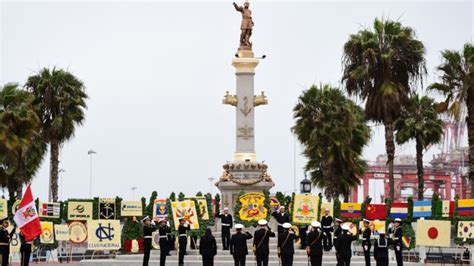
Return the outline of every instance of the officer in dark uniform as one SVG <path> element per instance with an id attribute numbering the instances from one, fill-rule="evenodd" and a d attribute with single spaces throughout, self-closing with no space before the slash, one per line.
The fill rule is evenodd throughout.
<path id="1" fill-rule="evenodd" d="M 167 256 L 168 256 L 172 255 L 169 253 L 173 250 L 175 250 L 175 246 L 176 238 L 175 234 L 171 233 L 167 233 L 167 244 L 168 242 Z M 169 221 L 168 217 L 163 218 L 166 219 L 168 225 L 169 225 Z"/>
<path id="2" fill-rule="evenodd" d="M 362 244 L 364 255 L 365 260 L 365 264 L 366 266 L 370 266 L 370 262 L 371 258 L 370 254 L 371 244 L 371 237 L 372 233 L 370 227 L 370 221 L 367 219 L 363 219 L 364 227 L 365 228 L 361 229 L 362 237 Z"/>
<path id="3" fill-rule="evenodd" d="M 338 265 L 347 266 L 351 265 L 350 264 L 351 259 L 352 255 L 351 245 L 352 241 L 358 240 L 357 239 L 357 235 L 353 235 L 349 232 L 350 228 L 347 224 L 343 224 L 341 227 L 342 231 L 342 233 L 338 238 L 336 243 L 337 247 L 336 249 L 339 255 L 338 256 Z"/>
<path id="4" fill-rule="evenodd" d="M 217 215 L 217 217 L 221 219 L 221 233 L 223 248 L 223 250 L 228 250 L 229 248 L 230 235 L 230 231 L 233 226 L 233 219 L 231 214 L 229 214 L 229 210 L 227 207 L 223 209 L 223 212 L 225 213 Z"/>
<path id="5" fill-rule="evenodd" d="M 255 231 L 254 235 L 253 246 L 253 250 L 256 257 L 257 266 L 268 266 L 269 252 L 269 237 L 275 237 L 275 233 L 272 232 L 265 219 L 258 220 L 259 229 Z"/>
<path id="6" fill-rule="evenodd" d="M 311 266 L 322 266 L 323 246 L 322 241 L 323 237 L 323 233 L 320 229 L 321 225 L 320 222 L 314 221 L 311 224 L 311 230 L 308 234 L 307 237 L 307 241 L 306 250 L 308 255 L 311 262 Z"/>
<path id="7" fill-rule="evenodd" d="M 279 240 L 280 236 L 284 231 L 284 230 L 282 226 L 284 223 L 288 223 L 290 222 L 290 218 L 288 214 L 288 213 L 285 212 L 285 208 L 284 206 L 280 206 L 279 210 L 272 213 L 272 215 L 277 222 L 278 224 L 278 231 L 277 229 L 278 234 L 278 238 Z"/>
<path id="8" fill-rule="evenodd" d="M 299 236 L 295 234 L 291 228 L 291 224 L 289 223 L 284 223 L 282 226 L 284 230 L 282 234 L 280 236 L 278 240 L 278 254 L 281 260 L 281 262 L 282 266 L 292 266 L 293 264 L 294 248 L 294 244 L 295 240 L 299 239 Z"/>
<path id="9" fill-rule="evenodd" d="M 395 226 L 394 230 L 393 243 L 395 249 L 395 253 L 397 264 L 397 266 L 403 266 L 402 249 L 403 244 L 402 241 L 403 234 L 402 227 L 402 222 L 400 218 L 396 218 L 394 222 Z"/>
<path id="10" fill-rule="evenodd" d="M 342 261 L 340 260 L 337 243 L 338 239 L 338 238 L 342 233 L 341 225 L 342 221 L 342 220 L 338 218 L 337 217 L 334 221 L 334 229 L 333 242 L 336 252 L 337 266 L 342 265 Z"/>
<path id="11" fill-rule="evenodd" d="M 327 208 L 325 208 L 323 217 L 321 218 L 322 232 L 324 233 L 323 242 L 324 250 L 326 251 L 330 251 L 332 247 L 333 243 L 332 242 L 332 238 L 331 234 L 333 231 L 334 222 L 333 224 L 333 218 L 329 213 L 330 210 Z"/>
<path id="12" fill-rule="evenodd" d="M 33 241 L 27 241 L 21 232 L 20 232 L 19 236 L 21 245 L 20 246 L 20 255 L 21 257 L 20 266 L 28 266 L 29 264 L 32 246 Z"/>
<path id="13" fill-rule="evenodd" d="M 146 217 L 142 219 L 143 225 L 143 233 L 144 239 L 143 243 L 144 249 L 143 266 L 147 266 L 149 262 L 150 254 L 152 247 L 152 233 L 158 229 L 155 225 L 154 221 L 151 221 L 150 217 L 146 215 Z"/>
<path id="14" fill-rule="evenodd" d="M 179 265 L 184 265 L 184 256 L 186 255 L 187 239 L 187 231 L 190 230 L 189 224 L 183 219 L 185 218 L 180 218 L 179 221 L 178 233 L 179 239 L 178 237 L 179 247 Z"/>
<path id="15" fill-rule="evenodd" d="M 168 236 L 171 232 L 171 228 L 168 224 L 166 219 L 161 219 L 160 218 L 158 231 L 159 235 L 160 256 L 160 266 L 165 266 L 166 262 L 166 258 L 169 253 L 169 249 Z"/>
<path id="16" fill-rule="evenodd" d="M 374 243 L 374 257 L 376 261 L 376 265 L 379 266 L 387 266 L 389 265 L 388 246 L 391 245 L 391 240 L 386 238 L 384 230 L 380 230 L 379 233 L 379 237 Z"/>
<path id="17" fill-rule="evenodd" d="M 235 264 L 235 266 L 243 266 L 245 265 L 246 257 L 247 253 L 248 255 L 247 240 L 252 238 L 252 236 L 249 232 L 242 233 L 242 229 L 245 227 L 241 224 L 237 224 L 235 225 L 236 231 L 236 233 L 232 235 L 232 236 L 230 240 L 230 252 L 233 256 Z"/>
<path id="18" fill-rule="evenodd" d="M 11 238 L 13 235 L 15 231 L 16 227 L 9 233 L 7 229 L 9 227 L 9 223 L 8 218 L 6 218 L 1 221 L 0 230 L 0 248 L 1 262 L 1 266 L 5 266 L 9 265 L 10 244 Z"/>

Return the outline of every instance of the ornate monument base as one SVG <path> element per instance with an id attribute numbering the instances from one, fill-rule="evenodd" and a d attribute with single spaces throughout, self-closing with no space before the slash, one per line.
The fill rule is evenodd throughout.
<path id="1" fill-rule="evenodd" d="M 220 189 L 222 201 L 222 206 L 233 209 L 237 202 L 240 191 L 253 192 L 261 192 L 264 190 L 269 190 L 275 185 L 267 171 L 268 166 L 266 164 L 253 161 L 241 161 L 228 163 L 223 165 L 224 171 L 216 185 Z"/>

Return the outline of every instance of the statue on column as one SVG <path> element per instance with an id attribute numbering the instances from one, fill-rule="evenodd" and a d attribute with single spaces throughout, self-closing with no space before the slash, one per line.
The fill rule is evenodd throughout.
<path id="1" fill-rule="evenodd" d="M 251 11 L 249 8 L 249 2 L 245 0 L 244 6 L 239 6 L 234 2 L 233 4 L 236 10 L 240 12 L 242 15 L 241 29 L 240 42 L 240 47 L 242 48 L 246 48 L 251 50 L 252 44 L 250 41 L 250 38 L 252 34 L 252 29 L 254 24 L 252 20 Z"/>

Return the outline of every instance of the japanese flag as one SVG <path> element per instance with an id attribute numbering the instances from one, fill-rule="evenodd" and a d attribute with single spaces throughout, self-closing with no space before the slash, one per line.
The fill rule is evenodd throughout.
<path id="1" fill-rule="evenodd" d="M 416 244 L 419 246 L 447 247 L 450 247 L 451 231 L 451 221 L 423 220 L 418 220 L 417 224 L 416 233 Z"/>
<path id="2" fill-rule="evenodd" d="M 14 220 L 17 225 L 20 229 L 26 241 L 30 241 L 34 240 L 38 236 L 42 234 L 42 230 L 38 214 L 33 197 L 30 185 L 28 185 L 22 199 L 16 212 L 14 216 Z"/>

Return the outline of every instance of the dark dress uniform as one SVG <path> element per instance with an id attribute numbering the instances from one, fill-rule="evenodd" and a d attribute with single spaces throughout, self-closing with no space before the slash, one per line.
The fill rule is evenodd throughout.
<path id="1" fill-rule="evenodd" d="M 371 229 L 367 227 L 368 228 L 364 228 L 362 234 L 362 244 L 364 255 L 365 260 L 365 264 L 366 266 L 370 266 L 370 262 L 371 258 L 370 254 L 371 246 Z"/>
<path id="2" fill-rule="evenodd" d="M 280 235 L 284 232 L 284 228 L 281 226 L 285 223 L 289 223 L 290 222 L 290 218 L 287 212 L 283 213 L 283 214 L 276 211 L 272 213 L 273 218 L 274 217 L 278 224 L 278 231 L 277 229 L 278 234 L 278 238 L 280 238 Z"/>
<path id="3" fill-rule="evenodd" d="M 351 265 L 350 264 L 351 259 L 352 255 L 351 245 L 352 241 L 353 241 L 357 240 L 357 236 L 355 236 L 351 235 L 346 232 L 343 232 L 339 237 L 338 235 L 337 244 L 337 248 L 339 255 L 338 261 L 338 265 L 347 266 Z"/>
<path id="4" fill-rule="evenodd" d="M 189 225 L 185 226 L 185 225 L 180 224 L 178 228 L 179 240 L 178 239 L 179 245 L 179 265 L 184 265 L 184 256 L 186 255 L 187 239 L 187 231 L 191 229 L 190 228 Z"/>
<path id="5" fill-rule="evenodd" d="M 245 234 L 240 231 L 238 231 L 234 234 L 233 234 L 230 240 L 230 252 L 233 256 L 234 260 L 234 265 L 237 266 L 243 266 L 245 265 L 246 257 L 247 253 L 248 255 L 247 240 L 252 238 L 251 234 L 247 232 Z"/>
<path id="6" fill-rule="evenodd" d="M 292 266 L 293 264 L 294 248 L 294 241 L 298 239 L 299 237 L 293 233 L 288 230 L 285 230 L 281 235 L 278 240 L 278 248 L 280 256 L 282 266 Z"/>
<path id="7" fill-rule="evenodd" d="M 233 220 L 232 215 L 228 214 L 219 214 L 217 217 L 221 219 L 221 234 L 222 238 L 223 250 L 227 250 L 229 249 L 229 245 L 230 237 L 231 236 L 230 231 L 233 226 Z"/>
<path id="8" fill-rule="evenodd" d="M 376 261 L 376 265 L 379 266 L 388 266 L 389 264 L 388 250 L 388 246 L 391 244 L 389 239 L 385 238 L 385 236 L 381 237 L 374 242 L 374 257 Z"/>
<path id="9" fill-rule="evenodd" d="M 32 246 L 32 241 L 26 241 L 25 237 L 20 232 L 20 236 L 19 234 L 21 244 L 20 249 L 21 259 L 20 266 L 28 266 L 29 264 Z"/>
<path id="10" fill-rule="evenodd" d="M 324 235 L 323 236 L 323 242 L 324 250 L 328 251 L 331 250 L 333 244 L 332 242 L 332 238 L 331 234 L 333 231 L 333 220 L 332 216 L 329 215 L 321 217 L 321 221 L 322 231 Z"/>
<path id="11" fill-rule="evenodd" d="M 322 264 L 323 248 L 323 232 L 318 230 L 314 230 L 309 233 L 307 237 L 307 248 L 309 249 L 308 256 L 310 257 L 311 265 L 312 266 L 321 266 Z"/>
<path id="12" fill-rule="evenodd" d="M 169 246 L 170 246 L 168 242 L 168 234 L 171 233 L 171 228 L 166 225 L 162 226 L 160 225 L 159 230 L 158 228 L 159 236 L 160 256 L 160 266 L 165 266 L 166 262 L 166 258 L 169 253 Z"/>
<path id="13" fill-rule="evenodd" d="M 269 238 L 271 237 L 275 237 L 275 233 L 271 231 L 272 230 L 269 227 L 265 228 L 261 228 L 256 231 L 255 230 L 253 243 L 257 264 L 257 266 L 268 266 L 269 252 Z"/>
<path id="14" fill-rule="evenodd" d="M 341 235 L 342 234 L 342 230 L 340 226 L 340 225 L 338 226 L 334 226 L 334 231 L 333 242 L 336 252 L 337 266 L 342 265 L 342 261 L 339 255 L 338 244 L 337 246 L 338 239 Z"/>
<path id="15" fill-rule="evenodd" d="M 1 266 L 5 266 L 9 265 L 10 246 L 11 237 L 12 237 L 14 233 L 16 228 L 15 228 L 9 233 L 7 229 L 1 226 L 0 231 L 0 248 L 1 262 Z"/>
<path id="16" fill-rule="evenodd" d="M 214 236 L 204 236 L 200 238 L 199 251 L 200 255 L 201 253 L 203 264 L 203 266 L 213 266 L 214 264 L 214 257 L 217 253 L 217 246 L 216 241 Z"/>
<path id="17" fill-rule="evenodd" d="M 144 251 L 143 266 L 147 266 L 149 262 L 150 254 L 152 247 L 152 233 L 157 230 L 157 228 L 154 224 L 150 223 L 151 224 L 145 225 L 143 226 L 143 230 L 144 242 L 143 240 Z"/>
<path id="18" fill-rule="evenodd" d="M 397 264 L 397 266 L 403 266 L 403 262 L 402 253 L 403 245 L 402 241 L 403 233 L 401 225 L 400 227 L 397 227 L 394 231 L 394 243 L 395 253 Z"/>

